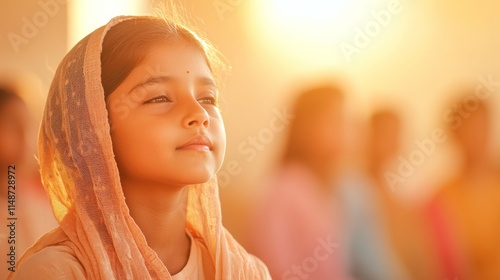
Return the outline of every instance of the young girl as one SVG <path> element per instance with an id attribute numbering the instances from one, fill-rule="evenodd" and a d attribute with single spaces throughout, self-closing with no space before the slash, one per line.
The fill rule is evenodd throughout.
<path id="1" fill-rule="evenodd" d="M 217 55 L 211 47 L 195 33 L 176 21 L 150 17 L 117 17 L 105 26 L 98 29 L 78 43 L 61 62 L 51 86 L 39 134 L 39 156 L 43 182 L 60 227 L 42 237 L 18 262 L 16 271 L 10 274 L 9 279 L 270 279 L 267 269 L 260 260 L 248 254 L 223 227 L 215 174 L 222 164 L 225 148 L 224 126 L 217 106 L 218 92 L 214 75 L 217 71 Z"/>

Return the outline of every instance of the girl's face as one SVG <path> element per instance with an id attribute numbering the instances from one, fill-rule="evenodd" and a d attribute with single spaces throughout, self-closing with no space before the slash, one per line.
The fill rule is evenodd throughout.
<path id="1" fill-rule="evenodd" d="M 215 174 L 222 164 L 226 142 L 223 122 L 217 104 L 218 92 L 211 72 L 201 51 L 188 44 L 176 42 L 169 44 L 160 44 L 148 50 L 149 54 L 108 97 L 107 104 L 114 152 L 122 181 L 128 180 L 137 183 L 155 184 L 161 186 L 166 184 L 181 186 L 206 182 Z"/>

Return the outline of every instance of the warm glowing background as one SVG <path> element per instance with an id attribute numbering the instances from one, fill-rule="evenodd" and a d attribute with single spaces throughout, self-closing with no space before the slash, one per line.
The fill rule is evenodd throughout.
<path id="1" fill-rule="evenodd" d="M 236 175 L 231 175 L 220 191 L 226 226 L 245 244 L 245 229 L 249 206 L 259 189 L 259 182 L 278 155 L 282 136 L 278 132 L 252 160 L 237 150 L 238 146 L 268 127 L 274 110 L 283 110 L 284 106 L 293 95 L 295 86 L 326 77 L 341 78 L 348 87 L 349 108 L 355 123 L 368 115 L 373 108 L 390 104 L 401 110 L 406 122 L 406 151 L 414 150 L 413 140 L 428 137 L 441 119 L 440 111 L 449 103 L 451 96 L 450 89 L 465 83 L 477 84 L 480 76 L 500 81 L 500 18 L 496 15 L 500 8 L 500 2 L 495 0 L 474 1 L 470 0 L 322 0 L 300 1 L 274 0 L 184 0 L 183 4 L 209 38 L 223 53 L 232 67 L 224 92 L 223 114 L 225 118 L 228 140 L 226 163 L 221 172 L 228 172 L 227 162 L 237 162 L 240 167 Z M 38 118 L 55 68 L 69 48 L 95 28 L 104 24 L 113 16 L 121 14 L 151 14 L 151 4 L 141 0 L 88 1 L 78 0 L 58 0 L 59 11 L 45 19 L 39 14 L 43 9 L 37 0 L 1 1 L 0 32 L 3 38 L 0 42 L 0 70 L 3 76 L 14 76 L 22 86 L 25 97 Z M 432 192 L 431 181 L 438 181 L 453 168 L 447 150 L 442 147 L 420 168 L 413 179 L 425 178 L 417 187 L 397 190 L 402 198 L 417 202 Z M 21 34 L 26 19 L 32 22 L 36 19 L 40 25 L 26 42 L 13 47 L 9 40 L 8 33 Z M 354 47 L 354 38 L 367 28 L 373 33 L 360 48 L 347 59 L 340 46 L 348 44 Z M 395 12 L 382 24 L 374 25 L 376 15 L 391 9 Z M 500 94 L 498 90 L 491 100 L 498 104 Z"/>

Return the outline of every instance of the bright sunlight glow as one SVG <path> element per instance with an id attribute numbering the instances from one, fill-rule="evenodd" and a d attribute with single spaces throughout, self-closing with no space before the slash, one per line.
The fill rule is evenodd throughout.
<path id="1" fill-rule="evenodd" d="M 108 22 L 112 17 L 120 15 L 141 15 L 145 14 L 147 8 L 146 5 L 147 1 L 137 0 L 73 0 L 68 2 L 68 48 L 72 48 L 76 43 L 94 30 Z"/>

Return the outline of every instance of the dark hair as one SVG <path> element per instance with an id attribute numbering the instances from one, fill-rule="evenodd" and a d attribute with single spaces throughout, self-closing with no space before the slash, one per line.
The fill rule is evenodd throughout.
<path id="1" fill-rule="evenodd" d="M 389 121 L 393 121 L 398 124 L 396 125 L 401 125 L 401 117 L 399 113 L 395 110 L 390 108 L 382 108 L 384 109 L 379 109 L 372 113 L 372 114 L 369 119 L 370 130 L 371 129 L 373 130 L 375 126 L 381 122 L 389 120 Z"/>
<path id="2" fill-rule="evenodd" d="M 13 91 L 5 87 L 1 87 L 0 85 L 0 109 L 2 109 L 9 101 L 13 100 L 17 100 L 22 101 L 22 99 Z"/>
<path id="3" fill-rule="evenodd" d="M 295 160 L 302 160 L 304 151 L 302 151 L 299 143 L 296 142 L 298 134 L 301 134 L 300 128 L 305 124 L 309 123 L 315 119 L 319 114 L 331 108 L 332 103 L 338 103 L 343 101 L 343 91 L 339 86 L 326 84 L 327 85 L 322 85 L 308 89 L 302 92 L 295 101 L 293 106 L 292 113 L 294 115 L 294 119 L 290 123 L 288 141 L 285 148 L 283 159 L 284 161 Z"/>
<path id="4" fill-rule="evenodd" d="M 101 56 L 101 79 L 104 92 L 106 97 L 117 88 L 130 73 L 133 69 L 145 59 L 149 49 L 154 45 L 163 42 L 169 42 L 182 41 L 192 45 L 200 49 L 204 55 L 208 65 L 216 80 L 219 78 L 219 72 L 224 66 L 220 55 L 217 50 L 206 41 L 193 31 L 184 25 L 175 21 L 156 17 L 144 16 L 121 22 L 112 27 L 106 34 L 103 42 Z"/>
<path id="5" fill-rule="evenodd" d="M 458 127 L 459 129 L 461 123 L 468 118 L 469 115 L 473 115 L 479 113 L 485 113 L 489 118 L 491 113 L 491 109 L 488 100 L 481 98 L 476 95 L 476 91 L 471 87 L 465 87 L 455 91 L 455 101 L 448 106 L 445 112 L 447 118 L 445 119 L 447 128 L 453 135 Z M 464 110 L 465 110 L 466 115 L 462 115 Z"/>

